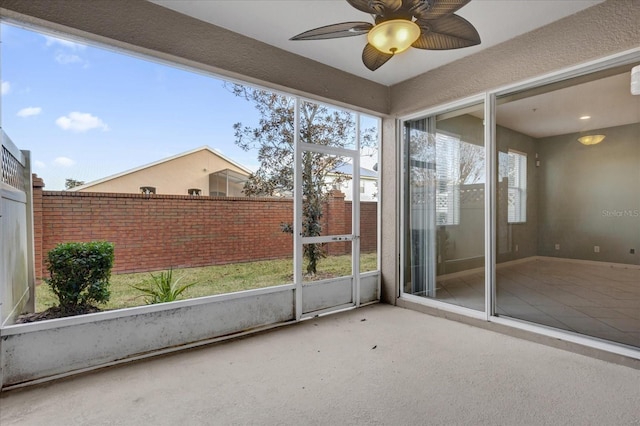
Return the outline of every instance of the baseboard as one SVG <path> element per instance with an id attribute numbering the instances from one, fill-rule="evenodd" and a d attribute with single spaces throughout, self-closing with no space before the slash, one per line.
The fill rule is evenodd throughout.
<path id="1" fill-rule="evenodd" d="M 553 262 L 570 263 L 587 265 L 598 266 L 603 266 L 615 268 L 629 269 L 640 270 L 640 265 L 629 264 L 597 261 L 555 257 L 545 256 L 534 256 L 536 260 L 555 261 Z"/>
<path id="2" fill-rule="evenodd" d="M 484 267 L 480 267 L 448 274 L 444 274 L 436 277 L 436 282 L 463 277 L 477 273 L 482 273 L 485 269 Z M 523 258 L 500 263 L 496 265 L 496 269 L 500 269 L 506 267 L 529 262 L 535 261 L 539 256 L 531 256 L 529 257 Z"/>
<path id="3" fill-rule="evenodd" d="M 561 263 L 568 263 L 616 268 L 627 269 L 640 270 L 640 265 L 618 263 L 576 259 L 545 256 L 537 256 L 537 255 L 495 264 L 497 270 L 515 265 L 537 261 L 551 261 Z M 436 282 L 463 277 L 478 273 L 484 272 L 485 267 L 481 267 L 438 276 L 436 278 Z"/>

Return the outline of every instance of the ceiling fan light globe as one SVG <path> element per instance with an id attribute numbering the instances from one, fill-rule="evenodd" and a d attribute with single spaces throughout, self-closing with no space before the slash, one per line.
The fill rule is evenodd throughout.
<path id="1" fill-rule="evenodd" d="M 414 22 L 404 19 L 396 19 L 382 22 L 371 29 L 367 35 L 368 42 L 381 52 L 389 54 L 396 54 L 402 52 L 410 47 L 418 38 L 421 32 L 419 26 Z"/>
<path id="2" fill-rule="evenodd" d="M 586 135 L 588 136 L 583 136 L 578 138 L 578 141 L 584 145 L 590 146 L 591 145 L 595 145 L 601 142 L 605 139 L 605 135 Z"/>

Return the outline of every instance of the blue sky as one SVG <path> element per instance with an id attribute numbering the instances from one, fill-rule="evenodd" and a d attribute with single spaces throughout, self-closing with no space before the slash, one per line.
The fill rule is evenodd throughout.
<path id="1" fill-rule="evenodd" d="M 258 168 L 255 152 L 246 152 L 235 146 L 232 125 L 236 122 L 250 125 L 257 123 L 258 117 L 252 104 L 231 94 L 219 79 L 113 51 L 59 39 L 18 27 L 1 24 L 1 69 L 2 90 L 0 123 L 5 132 L 20 149 L 31 151 L 33 172 L 44 178 L 47 190 L 63 190 L 65 178 L 92 181 L 205 145 L 209 145 L 231 159 L 253 170 Z"/>
<path id="2" fill-rule="evenodd" d="M 33 172 L 44 178 L 47 189 L 63 189 L 65 177 L 88 181 L 97 179 L 205 145 L 218 149 L 225 155 L 252 169 L 256 167 L 255 153 L 246 153 L 234 145 L 232 124 L 238 121 L 249 124 L 258 120 L 253 106 L 245 100 L 234 96 L 225 89 L 222 80 L 103 49 L 52 38 L 27 30 L 3 24 L 1 36 L 2 127 L 18 148 L 32 151 Z"/>

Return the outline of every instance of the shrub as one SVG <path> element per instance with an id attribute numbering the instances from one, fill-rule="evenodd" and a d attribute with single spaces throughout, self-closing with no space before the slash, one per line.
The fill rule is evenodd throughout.
<path id="1" fill-rule="evenodd" d="M 167 272 L 162 272 L 158 275 L 151 274 L 151 281 L 144 282 L 146 286 L 130 286 L 135 289 L 143 292 L 146 297 L 146 303 L 149 304 L 163 303 L 175 301 L 185 290 L 197 283 L 195 282 L 183 285 L 178 285 L 183 276 L 173 281 L 172 268 Z"/>
<path id="2" fill-rule="evenodd" d="M 78 312 L 94 303 L 104 303 L 108 301 L 110 296 L 109 287 L 109 281 L 114 259 L 114 247 L 112 243 L 106 242 L 99 242 L 77 243 L 61 243 L 48 252 L 46 262 L 50 277 L 45 281 L 59 300 L 59 306 L 62 311 L 69 313 Z"/>

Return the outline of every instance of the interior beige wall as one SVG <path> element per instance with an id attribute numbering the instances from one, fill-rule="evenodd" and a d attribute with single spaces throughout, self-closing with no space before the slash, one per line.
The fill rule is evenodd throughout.
<path id="1" fill-rule="evenodd" d="M 539 169 L 536 165 L 537 144 L 535 139 L 522 133 L 497 125 L 496 132 L 496 138 L 497 148 L 499 152 L 507 153 L 511 149 L 527 154 L 527 190 L 526 213 L 526 223 L 508 224 L 507 210 L 508 182 L 505 178 L 501 185 L 503 192 L 497 191 L 497 203 L 498 207 L 497 218 L 497 263 L 515 260 L 537 255 L 539 221 L 537 208 L 540 197 L 538 189 L 538 175 Z"/>
<path id="2" fill-rule="evenodd" d="M 640 123 L 594 130 L 594 134 L 606 134 L 606 139 L 598 145 L 585 146 L 577 142 L 578 133 L 539 138 L 537 143 L 541 161 L 539 176 L 540 194 L 538 208 L 540 219 L 539 224 L 538 255 L 640 265 Z M 594 246 L 599 246 L 600 252 L 594 252 Z M 559 244 L 560 250 L 555 250 L 555 244 Z"/>

